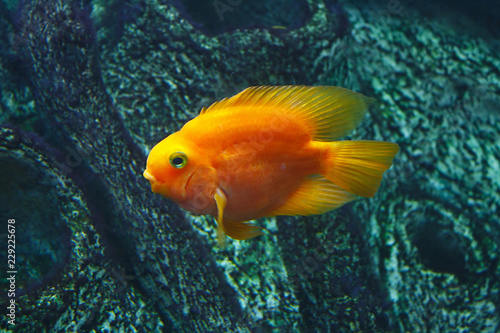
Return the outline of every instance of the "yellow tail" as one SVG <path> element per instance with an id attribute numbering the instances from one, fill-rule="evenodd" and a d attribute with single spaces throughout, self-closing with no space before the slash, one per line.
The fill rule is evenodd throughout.
<path id="1" fill-rule="evenodd" d="M 324 171 L 323 176 L 338 186 L 349 192 L 362 197 L 373 197 L 379 188 L 384 173 L 392 164 L 393 159 L 399 150 L 399 146 L 393 143 L 374 141 L 338 141 L 329 143 L 330 147 L 330 151 L 323 167 Z"/>

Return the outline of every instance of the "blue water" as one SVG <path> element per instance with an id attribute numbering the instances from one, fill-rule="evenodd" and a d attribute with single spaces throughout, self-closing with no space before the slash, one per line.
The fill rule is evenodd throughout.
<path id="1" fill-rule="evenodd" d="M 500 332 L 500 218 L 500 71 L 499 43 L 500 9 L 499 1 L 316 1 L 178 0 L 146 1 L 0 0 L 0 177 L 1 331 L 11 332 Z M 214 217 L 189 213 L 167 198 L 151 192 L 150 184 L 142 175 L 150 148 L 215 102 L 255 85 L 340 86 L 375 98 L 361 124 L 343 140 L 374 140 L 398 143 L 400 150 L 374 198 L 360 198 L 324 215 L 263 217 L 253 223 L 268 230 L 262 236 L 242 241 L 227 238 L 225 247 L 218 243 Z M 258 165 L 250 157 L 248 167 Z"/>

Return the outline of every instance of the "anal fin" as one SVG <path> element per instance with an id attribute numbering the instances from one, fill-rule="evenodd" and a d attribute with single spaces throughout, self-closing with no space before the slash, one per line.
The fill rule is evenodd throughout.
<path id="1" fill-rule="evenodd" d="M 321 214 L 337 208 L 359 197 L 348 192 L 320 175 L 312 175 L 307 177 L 301 185 L 290 197 L 285 204 L 270 213 L 271 216 L 282 215 L 304 215 Z"/>

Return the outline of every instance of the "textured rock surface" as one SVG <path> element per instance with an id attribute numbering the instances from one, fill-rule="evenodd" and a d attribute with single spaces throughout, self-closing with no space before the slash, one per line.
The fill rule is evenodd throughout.
<path id="1" fill-rule="evenodd" d="M 51 147 L 39 137 L 24 132 L 14 127 L 0 127 L 0 199 L 2 203 L 0 217 L 16 219 L 16 299 L 17 311 L 15 332 L 56 332 L 87 331 L 95 327 L 126 328 L 134 327 L 139 330 L 156 331 L 162 328 L 162 324 L 151 302 L 145 302 L 135 288 L 129 285 L 129 280 L 123 269 L 105 257 L 102 240 L 91 223 L 92 219 L 83 194 L 79 189 L 77 175 L 68 171 L 74 163 L 73 157 Z M 7 316 L 2 316 L 0 324 L 2 328 L 12 328 L 7 322 Z M 7 291 L 7 284 L 2 278 L 1 289 Z M 2 247 L 6 249 L 6 243 L 2 237 Z"/>
<path id="2" fill-rule="evenodd" d="M 244 30 L 210 36 L 192 26 L 183 8 L 164 2 L 131 1 L 93 1 L 92 19 L 79 1 L 27 1 L 21 13 L 15 37 L 11 27 L 2 24 L 1 45 L 12 45 L 12 50 L 0 52 L 18 57 L 0 63 L 2 120 L 41 134 L 63 154 L 59 164 L 40 168 L 47 175 L 62 173 L 61 181 L 70 182 L 68 193 L 78 193 L 78 218 L 43 219 L 52 226 L 67 225 L 73 245 L 61 269 L 57 281 L 37 288 L 35 293 L 21 297 L 23 321 L 37 323 L 41 331 L 93 330 L 102 331 L 133 327 L 138 331 L 215 332 L 223 331 L 288 332 L 413 331 L 443 332 L 463 330 L 493 332 L 499 330 L 499 223 L 500 114 L 498 45 L 473 21 L 453 19 L 457 14 L 445 6 L 420 7 L 412 2 L 308 2 L 312 13 L 305 25 L 290 31 L 281 28 Z M 225 249 L 216 247 L 214 222 L 209 217 L 195 217 L 180 211 L 167 200 L 152 194 L 141 175 L 148 149 L 214 101 L 256 84 L 337 84 L 377 98 L 379 102 L 352 138 L 387 140 L 400 143 L 401 151 L 375 199 L 362 199 L 331 213 L 314 217 L 281 217 L 258 222 L 269 229 L 269 235 L 245 242 L 231 241 Z M 4 135 L 0 152 L 37 151 L 27 159 L 58 155 L 27 139 L 20 139 L 17 146 L 8 145 Z M 236 6 L 224 15 L 237 15 L 241 9 Z M 31 68 L 22 77 L 14 68 Z M 73 206 L 60 198 L 64 210 Z"/>
<path id="3" fill-rule="evenodd" d="M 392 326 L 402 331 L 428 331 L 432 332 L 465 330 L 495 332 L 499 329 L 499 275 L 498 256 L 500 244 L 499 205 L 500 113 L 498 44 L 480 28 L 468 22 L 464 16 L 445 7 L 436 6 L 423 8 L 402 3 L 396 10 L 385 3 L 375 8 L 352 6 L 347 9 L 353 21 L 353 52 L 349 60 L 353 68 L 362 68 L 361 80 L 371 82 L 372 95 L 380 100 L 380 113 L 370 115 L 374 125 L 362 127 L 363 136 L 388 138 L 399 143 L 402 149 L 388 180 L 391 190 L 382 191 L 378 197 L 381 204 L 374 205 L 359 215 L 368 229 L 372 266 L 383 283 L 393 304 L 390 308 Z"/>
<path id="4" fill-rule="evenodd" d="M 119 115 L 114 111 L 106 94 L 97 64 L 95 40 L 87 12 L 76 3 L 72 5 L 56 1 L 48 3 L 34 1 L 26 5 L 22 14 L 22 24 L 19 35 L 23 56 L 32 66 L 31 82 L 36 92 L 36 102 L 39 110 L 52 126 L 50 139 L 60 146 L 70 146 L 82 161 L 74 168 L 84 179 L 80 185 L 94 216 L 93 222 L 101 236 L 106 240 L 106 248 L 109 256 L 120 263 L 126 273 L 154 306 L 167 330 L 185 331 L 234 330 L 246 331 L 246 323 L 239 323 L 234 319 L 242 316 L 241 308 L 235 298 L 235 292 L 229 285 L 211 257 L 207 256 L 207 247 L 187 225 L 176 207 L 171 207 L 167 201 L 153 195 L 140 177 L 145 157 L 136 148 L 122 125 Z M 46 318 L 50 324 L 71 325 L 72 318 L 61 318 L 54 314 L 52 318 Z M 109 320 L 100 314 L 91 324 L 99 330 L 106 328 Z M 128 325 L 135 315 L 129 313 L 119 325 Z M 88 280 L 98 285 L 99 279 L 89 275 Z M 103 295 L 103 300 L 111 300 L 111 296 Z M 101 302 L 97 297 L 94 302 Z"/>

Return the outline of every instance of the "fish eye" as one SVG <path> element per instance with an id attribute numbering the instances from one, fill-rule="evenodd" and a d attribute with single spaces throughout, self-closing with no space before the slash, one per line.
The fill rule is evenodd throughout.
<path id="1" fill-rule="evenodd" d="M 181 152 L 176 152 L 171 155 L 170 156 L 169 161 L 172 167 L 177 168 L 182 168 L 185 166 L 186 166 L 188 160 L 186 154 L 185 154 Z"/>

